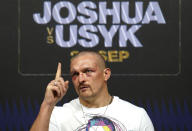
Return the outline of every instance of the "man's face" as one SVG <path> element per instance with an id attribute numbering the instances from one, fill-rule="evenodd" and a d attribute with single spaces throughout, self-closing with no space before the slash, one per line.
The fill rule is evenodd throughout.
<path id="1" fill-rule="evenodd" d="M 78 57 L 73 59 L 70 66 L 70 70 L 72 77 L 72 81 L 74 85 L 76 91 L 80 98 L 89 98 L 102 95 L 104 93 L 103 91 L 105 84 L 104 68 L 103 68 L 99 65 L 99 61 L 97 57 L 97 56 L 90 54 L 85 54 L 87 55 L 78 56 Z"/>

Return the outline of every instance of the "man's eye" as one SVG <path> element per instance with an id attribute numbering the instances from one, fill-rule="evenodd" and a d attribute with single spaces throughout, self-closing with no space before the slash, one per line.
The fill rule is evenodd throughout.
<path id="1" fill-rule="evenodd" d="M 88 73 L 92 72 L 92 70 L 86 70 L 86 73 Z"/>
<path id="2" fill-rule="evenodd" d="M 92 74 L 93 70 L 86 70 L 85 72 L 87 76 L 88 74 L 88 76 Z"/>
<path id="3" fill-rule="evenodd" d="M 79 75 L 78 74 L 78 72 L 74 72 L 72 75 L 72 77 L 75 76 Z"/>

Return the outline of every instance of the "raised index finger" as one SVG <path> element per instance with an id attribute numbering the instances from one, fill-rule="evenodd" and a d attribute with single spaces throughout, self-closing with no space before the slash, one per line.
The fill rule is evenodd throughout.
<path id="1" fill-rule="evenodd" d="M 58 80 L 61 76 L 61 63 L 59 61 L 56 74 L 55 79 L 56 80 Z"/>

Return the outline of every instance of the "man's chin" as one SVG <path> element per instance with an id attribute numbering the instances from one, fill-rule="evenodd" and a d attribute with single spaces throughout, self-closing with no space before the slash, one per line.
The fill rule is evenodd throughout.
<path id="1" fill-rule="evenodd" d="M 82 92 L 84 93 L 79 93 L 79 97 L 80 97 L 84 99 L 88 99 L 92 97 L 93 96 L 89 93 L 88 93 Z"/>

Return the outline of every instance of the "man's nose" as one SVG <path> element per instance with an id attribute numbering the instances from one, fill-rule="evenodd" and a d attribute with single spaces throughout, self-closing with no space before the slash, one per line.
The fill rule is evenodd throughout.
<path id="1" fill-rule="evenodd" d="M 79 83 L 81 83 L 85 81 L 85 74 L 84 73 L 80 73 L 79 76 Z"/>

